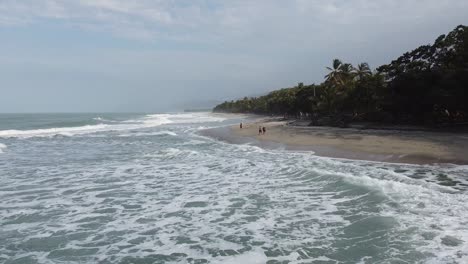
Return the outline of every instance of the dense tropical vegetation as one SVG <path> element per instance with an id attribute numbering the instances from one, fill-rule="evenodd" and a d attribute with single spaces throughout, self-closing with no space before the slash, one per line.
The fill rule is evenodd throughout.
<path id="1" fill-rule="evenodd" d="M 431 126 L 456 125 L 466 124 L 468 120 L 468 27 L 460 25 L 447 35 L 442 35 L 431 45 L 425 45 L 403 55 L 389 64 L 381 66 L 372 71 L 367 63 L 362 63 L 355 66 L 335 59 L 330 67 L 323 83 L 307 85 L 300 83 L 296 87 L 280 89 L 259 97 L 248 97 L 235 101 L 227 101 L 215 107 L 214 112 L 270 114 L 280 115 L 299 116 L 310 118 L 312 125 L 345 125 L 350 122 L 359 121 L 376 122 L 390 124 L 413 124 Z"/>

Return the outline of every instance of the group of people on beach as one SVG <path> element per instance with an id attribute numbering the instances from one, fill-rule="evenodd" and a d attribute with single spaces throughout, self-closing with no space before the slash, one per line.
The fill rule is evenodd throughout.
<path id="1" fill-rule="evenodd" d="M 263 135 L 262 134 L 264 135 L 266 132 L 266 127 L 259 126 L 259 130 L 257 131 L 259 131 L 259 135 Z M 240 123 L 240 129 L 243 129 L 243 123 Z"/>

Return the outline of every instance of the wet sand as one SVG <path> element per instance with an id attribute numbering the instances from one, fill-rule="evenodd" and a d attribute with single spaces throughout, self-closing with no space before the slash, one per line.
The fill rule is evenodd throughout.
<path id="1" fill-rule="evenodd" d="M 265 148 L 308 151 L 313 151 L 316 155 L 329 157 L 402 163 L 423 164 L 445 163 L 462 164 L 468 164 L 468 134 L 418 131 L 376 130 L 366 130 L 323 127 L 295 127 L 289 126 L 283 121 L 276 121 L 261 119 L 244 125 L 242 130 L 238 126 L 210 129 L 202 132 L 203 134 L 224 141 L 237 144 L 253 144 Z M 265 135 L 258 135 L 258 126 L 264 126 L 267 130 Z"/>

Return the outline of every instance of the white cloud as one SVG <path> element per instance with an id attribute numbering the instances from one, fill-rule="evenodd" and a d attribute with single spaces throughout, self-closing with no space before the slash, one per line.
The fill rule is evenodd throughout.
<path id="1" fill-rule="evenodd" d="M 468 2 L 464 0 L 441 1 L 437 0 L 408 1 L 386 0 L 371 0 L 297 0 L 293 1 L 271 0 L 235 0 L 227 1 L 205 0 L 152 0 L 21 0 L 1 0 L 0 5 L 0 25 L 7 26 L 18 24 L 32 24 L 40 20 L 49 19 L 80 26 L 87 29 L 100 30 L 131 37 L 133 35 L 154 40 L 161 37 L 186 40 L 193 37 L 201 39 L 240 38 L 260 34 L 266 37 L 282 33 L 287 35 L 292 32 L 305 33 L 312 28 L 321 31 L 335 25 L 363 25 L 373 23 L 379 24 L 383 22 L 400 25 L 422 18 L 435 20 L 453 13 L 459 14 L 468 12 Z"/>
<path id="2" fill-rule="evenodd" d="M 307 59 L 313 60 L 314 69 L 321 68 L 335 56 L 347 60 L 365 60 L 373 63 L 382 63 L 387 59 L 396 56 L 402 52 L 433 40 L 439 34 L 444 33 L 459 24 L 468 23 L 468 1 L 464 0 L 441 1 L 437 0 L 405 1 L 401 0 L 267 0 L 232 0 L 226 1 L 208 0 L 16 0 L 0 0 L 0 27 L 29 26 L 45 21 L 55 23 L 59 26 L 74 27 L 86 31 L 92 31 L 138 40 L 187 44 L 188 50 L 194 45 L 209 50 L 210 56 L 217 56 L 216 52 L 229 53 L 234 57 L 240 54 L 247 55 L 245 65 L 253 64 L 273 58 L 287 67 L 293 67 L 295 63 L 304 65 Z M 315 73 L 315 80 L 322 75 Z"/>
<path id="3" fill-rule="evenodd" d="M 110 14 L 118 15 L 131 16 L 144 21 L 167 24 L 170 24 L 172 20 L 171 14 L 165 10 L 168 8 L 160 3 L 162 2 L 155 1 L 151 2 L 141 1 L 128 1 L 106 0 L 81 0 L 80 2 L 83 8 Z"/>
<path id="4" fill-rule="evenodd" d="M 76 27 L 86 31 L 90 30 L 132 39 L 139 39 L 147 41 L 164 41 L 220 47 L 231 50 L 266 52 L 279 52 L 292 46 L 297 51 L 318 50 L 337 46 L 344 41 L 350 44 L 361 43 L 381 35 L 388 37 L 396 33 L 432 27 L 436 29 L 438 24 L 452 23 L 451 27 L 468 22 L 468 0 L 449 0 L 445 1 L 433 0 L 410 1 L 400 0 L 295 0 L 288 1 L 280 0 L 231 0 L 227 1 L 209 0 L 21 0 L 0 0 L 0 26 L 9 27 L 17 25 L 29 25 L 46 20 L 68 27 Z"/>
<path id="5" fill-rule="evenodd" d="M 134 95 L 135 109 L 139 109 L 140 102 L 153 98 L 160 103 L 168 101 L 169 95 L 177 97 L 198 97 L 223 95 L 242 96 L 295 84 L 297 82 L 321 82 L 325 73 L 325 67 L 336 57 L 351 63 L 366 61 L 375 67 L 387 62 L 406 51 L 432 41 L 439 35 L 447 32 L 459 24 L 468 24 L 468 0 L 421 0 L 417 1 L 395 0 L 0 0 L 0 32 L 5 28 L 27 28 L 23 31 L 9 30 L 0 43 L 0 70 L 4 72 L 1 89 L 3 94 L 24 98 L 30 92 L 43 97 L 44 102 L 50 102 L 57 91 L 77 89 L 76 94 L 86 93 L 94 99 L 94 92 L 101 92 L 101 99 L 111 105 L 113 99 L 125 101 Z M 80 32 L 94 31 L 104 36 L 97 41 L 93 38 L 68 39 L 57 37 L 54 33 L 63 31 L 67 29 L 67 36 Z M 17 110 L 21 101 L 5 100 L 11 112 Z M 137 41 L 130 42 L 106 38 L 107 34 Z M 147 107 L 153 106 L 153 102 L 148 102 Z"/>

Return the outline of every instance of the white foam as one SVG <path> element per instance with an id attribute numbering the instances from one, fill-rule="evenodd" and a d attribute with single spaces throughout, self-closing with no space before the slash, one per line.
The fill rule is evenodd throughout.
<path id="1" fill-rule="evenodd" d="M 58 135 L 66 136 L 70 136 L 88 134 L 100 132 L 133 130 L 156 127 L 167 124 L 191 124 L 200 123 L 221 122 L 226 120 L 227 118 L 219 116 L 215 114 L 207 113 L 185 113 L 183 114 L 157 114 L 147 115 L 142 118 L 123 121 L 119 123 L 111 124 L 106 124 L 88 125 L 77 127 L 63 127 L 42 129 L 24 130 L 4 130 L 0 131 L 0 138 L 21 138 L 44 137 L 50 137 Z M 93 120 L 109 122 L 101 117 L 97 117 Z M 160 133 L 175 136 L 175 133 L 166 131 Z M 160 132 L 149 132 L 152 133 L 158 133 Z"/>
<path id="2" fill-rule="evenodd" d="M 189 124 L 200 123 L 221 122 L 227 120 L 227 118 L 216 114 L 208 113 L 183 113 L 181 114 L 164 114 L 148 115 L 147 118 L 166 118 L 172 122 L 170 123 L 181 124 Z"/>
<path id="3" fill-rule="evenodd" d="M 176 136 L 178 135 L 174 132 L 170 131 L 158 131 L 154 132 L 142 132 L 130 133 L 120 134 L 119 137 L 132 137 L 149 136 L 160 136 L 165 135 L 172 136 Z"/>
<path id="4" fill-rule="evenodd" d="M 4 144 L 0 143 L 0 154 L 4 152 L 5 149 L 7 149 L 7 146 Z"/>
<path id="5" fill-rule="evenodd" d="M 142 119 L 138 120 L 129 120 L 125 123 L 108 125 L 108 124 L 87 125 L 78 127 L 65 127 L 41 129 L 25 130 L 4 130 L 0 131 L 0 138 L 21 138 L 44 137 L 51 137 L 59 135 L 66 136 L 71 136 L 88 134 L 101 132 L 112 131 L 121 131 L 138 129 L 156 127 L 164 124 L 168 124 L 172 122 L 165 116 L 153 116 L 151 117 L 146 117 Z"/>
<path id="6" fill-rule="evenodd" d="M 106 119 L 98 116 L 98 117 L 93 118 L 93 120 L 101 122 L 112 123 L 119 123 L 119 121 Z"/>
<path id="7" fill-rule="evenodd" d="M 290 152 L 262 149 L 257 146 L 228 144 L 194 134 L 185 134 L 186 128 L 195 128 L 200 124 L 176 125 L 176 131 L 171 125 L 153 130 L 146 127 L 187 121 L 182 118 L 175 120 L 169 115 L 154 115 L 109 126 L 104 130 L 145 129 L 119 132 L 120 136 L 138 136 L 167 135 L 151 142 L 154 146 L 140 148 L 137 153 L 127 152 L 128 159 L 103 161 L 85 166 L 57 163 L 52 166 L 36 168 L 31 175 L 26 174 L 34 163 L 20 162 L 18 166 L 26 166 L 18 174 L 10 173 L 13 177 L 5 177 L 0 195 L 0 207 L 9 209 L 3 211 L 3 217 L 10 219 L 36 214 L 57 214 L 56 209 L 64 210 L 46 224 L 42 221 L 5 225 L 5 231 L 16 232 L 26 240 L 33 237 L 46 237 L 59 232 L 81 232 L 84 223 L 93 223 L 99 221 L 83 219 L 107 216 L 109 220 L 82 240 L 67 241 L 63 248 L 81 249 L 86 243 L 96 243 L 99 251 L 88 259 L 109 262 L 108 256 L 113 255 L 113 263 L 125 257 L 146 257 L 153 250 L 163 254 L 182 253 L 191 258 L 205 259 L 211 263 L 264 263 L 272 259 L 294 263 L 321 261 L 335 262 L 333 253 L 344 249 L 338 245 L 344 238 L 339 235 L 356 221 L 348 217 L 356 215 L 363 218 L 380 217 L 395 220 L 396 225 L 385 229 L 389 242 L 398 246 L 379 249 L 379 254 L 397 258 L 407 253 L 406 248 L 422 253 L 433 252 L 424 263 L 466 263 L 466 256 L 456 257 L 461 252 L 468 252 L 468 235 L 466 224 L 468 208 L 466 204 L 467 194 L 426 180 L 434 178 L 415 179 L 408 176 L 420 169 L 430 171 L 423 177 L 436 177 L 441 171 L 451 178 L 466 175 L 468 167 L 452 166 L 446 168 L 331 159 L 316 157 L 307 152 Z M 442 242 L 448 235 L 465 242 L 449 247 Z M 331 256 L 310 254 L 309 247 L 327 249 Z M 47 260 L 47 253 L 34 251 L 29 253 L 41 260 L 42 253 Z M 432 232 L 435 238 L 424 240 L 424 232 Z M 137 246 L 129 247 L 129 241 L 143 239 Z M 361 262 L 380 262 L 372 258 L 363 256 Z M 360 243 L 370 243 L 366 237 L 354 237 Z M 276 258 L 266 254 L 269 250 L 281 253 Z M 200 202 L 201 206 L 186 206 L 188 202 Z M 178 237 L 188 237 L 192 242 L 186 244 Z M 172 138 L 174 131 L 185 137 Z M 10 254 L 22 254 L 9 249 L 4 248 Z M 125 208 L 129 205 L 140 205 L 140 208 Z M 404 168 L 407 172 L 399 172 L 395 170 Z M 115 209 L 110 213 L 104 210 Z"/>
<path id="8" fill-rule="evenodd" d="M 325 168 L 312 168 L 322 174 L 343 177 L 347 182 L 379 190 L 383 194 L 399 205 L 399 209 L 395 210 L 394 208 L 386 206 L 385 210 L 379 214 L 383 216 L 395 217 L 398 221 L 403 232 L 409 227 L 417 225 L 420 233 L 427 232 L 437 233 L 432 240 L 426 240 L 424 245 L 418 248 L 423 251 L 435 253 L 435 258 L 429 263 L 444 263 L 452 261 L 459 252 L 467 252 L 468 248 L 468 234 L 462 230 L 466 230 L 465 221 L 468 211 L 468 207 L 465 202 L 468 197 L 465 193 L 458 193 L 455 189 L 445 186 L 441 186 L 435 183 L 412 179 L 391 170 L 384 170 L 376 168 L 368 167 L 364 170 L 352 164 L 339 164 L 339 162 L 330 160 L 331 164 Z M 446 235 L 463 241 L 459 246 L 447 246 L 440 242 Z M 419 236 L 415 238 L 415 245 L 423 239 Z M 465 256 L 461 258 L 465 260 L 468 256 Z M 433 166 L 432 171 L 438 168 Z M 339 169 L 341 168 L 348 168 L 346 170 Z"/>
<path id="9" fill-rule="evenodd" d="M 66 136 L 99 132 L 100 131 L 104 131 L 110 126 L 102 124 L 100 125 L 89 125 L 78 127 L 49 128 L 47 129 L 23 130 L 6 130 L 0 131 L 0 137 L 6 138 L 10 138 L 14 137 L 19 138 L 44 137 L 49 137 L 57 135 L 68 135 Z"/>
<path id="10" fill-rule="evenodd" d="M 225 257 L 217 258 L 213 259 L 218 263 L 233 264 L 243 263 L 248 264 L 260 264 L 265 263 L 269 260 L 268 259 L 262 250 L 256 250 L 254 251 L 249 251 L 243 254 L 238 255 L 229 257 Z"/>

